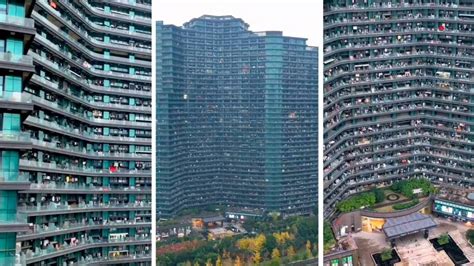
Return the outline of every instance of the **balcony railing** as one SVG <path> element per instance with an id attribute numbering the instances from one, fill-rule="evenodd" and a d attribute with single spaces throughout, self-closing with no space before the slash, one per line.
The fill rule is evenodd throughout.
<path id="1" fill-rule="evenodd" d="M 9 24 L 22 27 L 34 28 L 34 20 L 30 18 L 21 17 L 15 16 L 6 15 L 2 14 L 1 16 L 0 14 L 0 23 Z"/>
<path id="2" fill-rule="evenodd" d="M 127 238 L 115 241 L 103 240 L 95 240 L 91 238 L 80 241 L 76 244 L 69 244 L 65 243 L 56 248 L 50 245 L 45 249 L 39 249 L 34 252 L 29 249 L 26 253 L 26 262 L 39 258 L 43 256 L 65 254 L 63 253 L 68 251 L 73 252 L 78 251 L 92 247 L 99 247 L 103 244 L 115 243 L 118 245 L 126 245 L 138 241 L 151 241 L 151 237 L 127 237 Z"/>
<path id="3" fill-rule="evenodd" d="M 119 19 L 124 18 L 128 18 L 132 20 L 138 20 L 152 24 L 151 23 L 151 18 L 148 18 L 140 16 L 134 15 L 136 16 L 132 18 L 128 13 L 121 13 L 113 12 L 107 13 L 102 10 L 104 9 L 100 9 L 92 6 L 85 0 L 80 0 L 82 4 L 89 8 L 89 9 L 93 11 L 102 13 L 105 16 L 110 16 L 115 17 Z M 65 2 L 69 2 L 69 0 L 64 0 Z M 126 2 L 129 3 L 129 1 Z"/>
<path id="4" fill-rule="evenodd" d="M 6 225 L 10 224 L 14 225 L 19 224 L 27 224 L 27 215 L 23 213 L 18 213 L 11 215 L 12 214 L 2 213 L 0 215 L 0 225 Z"/>
<path id="5" fill-rule="evenodd" d="M 0 96 L 0 101 L 18 102 L 25 103 L 31 103 L 31 94 L 27 93 L 15 92 L 3 92 L 3 95 Z"/>
<path id="6" fill-rule="evenodd" d="M 108 157 L 123 158 L 133 158 L 134 160 L 143 159 L 149 159 L 151 158 L 150 154 L 131 153 L 117 152 L 111 152 L 95 151 L 87 150 L 84 146 L 83 148 L 79 147 L 73 146 L 69 144 L 62 145 L 63 143 L 54 141 L 50 142 L 42 141 L 34 139 L 31 139 L 32 144 L 37 146 L 46 147 L 50 149 L 61 150 L 66 150 L 69 152 L 75 153 L 81 156 L 92 158 Z M 0 134 L 0 141 L 2 140 Z M 30 140 L 28 136 L 28 140 Z"/>
<path id="7" fill-rule="evenodd" d="M 13 171 L 0 169 L 0 183 L 7 183 L 11 182 L 13 183 L 17 183 L 22 182 L 20 183 L 25 183 L 29 182 L 29 175 L 24 173 L 20 173 L 19 171 Z"/>
<path id="8" fill-rule="evenodd" d="M 112 39 L 110 43 L 108 43 L 104 42 L 91 37 L 85 32 L 81 31 L 79 31 L 82 35 L 82 37 L 88 41 L 97 45 L 111 47 L 121 48 L 138 52 L 149 53 L 151 53 L 151 48 L 142 48 L 134 46 L 132 46 L 128 43 L 124 43 L 118 44 L 121 46 L 117 47 L 113 41 Z M 43 22 L 44 23 L 48 24 L 49 27 L 55 28 L 57 33 L 61 35 L 62 35 L 63 38 L 71 38 L 71 36 L 67 33 L 61 30 L 47 19 L 43 16 L 39 14 L 34 11 L 33 14 L 33 18 L 34 18 Z M 69 23 L 69 26 L 75 28 L 72 24 Z"/>
<path id="9" fill-rule="evenodd" d="M 112 262 L 119 263 L 121 263 L 121 261 L 138 260 L 142 261 L 145 260 L 150 260 L 151 262 L 151 254 L 131 254 L 127 255 L 121 255 L 98 258 L 87 258 L 71 265 L 75 266 L 96 265 L 103 265 L 104 263 L 111 264 L 112 266 Z"/>
<path id="10" fill-rule="evenodd" d="M 136 192 L 144 192 L 142 193 L 150 192 L 150 188 L 146 189 L 139 188 L 135 187 L 126 187 L 116 188 L 100 186 L 95 186 L 91 184 L 73 184 L 69 183 L 59 184 L 52 182 L 51 183 L 43 184 L 32 183 L 30 189 L 47 189 L 70 190 L 79 190 L 98 191 L 102 191 L 111 193 L 119 191 Z"/>
<path id="11" fill-rule="evenodd" d="M 9 53 L 2 53 L 4 52 L 0 53 L 0 62 L 5 62 L 19 64 L 29 65 L 33 65 L 33 60 L 31 56 L 27 55 L 20 55 Z"/>
<path id="12" fill-rule="evenodd" d="M 39 205 L 35 206 L 21 206 L 16 209 L 21 212 L 26 213 L 30 212 L 49 211 L 73 210 L 86 209 L 97 209 L 95 208 L 113 209 L 117 208 L 118 209 L 129 208 L 133 211 L 133 208 L 146 208 L 151 207 L 151 202 L 134 202 L 136 203 L 121 204 L 93 203 L 95 204 L 90 203 L 88 204 L 84 203 L 80 203 L 75 205 L 71 205 L 58 203 L 50 203 L 49 205 L 43 206 Z"/>
<path id="13" fill-rule="evenodd" d="M 42 168 L 50 169 L 67 170 L 87 173 L 96 174 L 112 174 L 109 169 L 100 169 L 89 167 L 80 167 L 68 164 L 62 165 L 63 164 L 58 164 L 54 162 L 50 163 L 42 162 L 32 161 L 21 159 L 19 164 L 22 166 L 26 166 Z M 131 174 L 129 175 L 138 174 L 150 174 L 151 172 L 150 170 L 146 170 L 124 169 L 119 169 L 113 174 Z"/>
<path id="14" fill-rule="evenodd" d="M 22 132 L 4 131 L 0 131 L 0 141 L 3 142 L 25 142 L 29 143 L 31 142 L 30 135 L 29 133 Z"/>
<path id="15" fill-rule="evenodd" d="M 81 229 L 88 230 L 88 228 L 100 226 L 105 226 L 103 227 L 112 226 L 110 227 L 123 225 L 132 227 L 138 227 L 140 226 L 147 227 L 151 226 L 151 222 L 109 222 L 111 221 L 103 222 L 97 222 L 89 221 L 91 222 L 82 221 L 84 222 L 70 223 L 65 223 L 60 226 L 57 226 L 53 223 L 46 226 L 40 226 L 36 224 L 31 230 L 27 232 L 19 233 L 20 236 L 28 236 L 46 233 L 55 232 L 61 233 L 61 231 L 65 231 L 77 229 Z M 24 216 L 26 222 L 26 214 L 23 214 L 19 213 Z"/>

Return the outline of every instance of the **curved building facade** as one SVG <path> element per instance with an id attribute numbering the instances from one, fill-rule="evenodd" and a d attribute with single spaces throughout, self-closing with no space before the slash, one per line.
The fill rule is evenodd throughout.
<path id="1" fill-rule="evenodd" d="M 35 71 L 32 58 L 28 53 L 35 35 L 34 22 L 30 17 L 34 5 L 33 1 L 1 1 L 0 6 L 0 127 L 0 239 L 0 265 L 16 265 L 16 239 L 17 235 L 30 230 L 26 216 L 17 212 L 19 191 L 30 188 L 30 181 L 26 175 L 19 170 L 19 161 L 22 154 L 32 148 L 28 133 L 22 132 L 22 123 L 33 110 L 33 106 L 27 95 L 22 93 Z"/>
<path id="2" fill-rule="evenodd" d="M 151 265 L 151 1 L 37 0 L 19 4 L 18 12 L 31 17 L 26 24 L 37 31 L 15 34 L 15 54 L 20 52 L 20 36 L 26 36 L 23 40 L 23 49 L 30 66 L 21 74 L 16 72 L 12 81 L 19 96 L 12 110 L 4 113 L 11 130 L 21 131 L 21 146 L 18 151 L 2 150 L 3 167 L 14 171 L 28 184 L 17 191 L 7 190 L 3 196 L 10 199 L 8 212 L 15 205 L 17 215 L 29 226 L 5 241 L 12 243 L 17 265 Z M 24 1 L 6 1 L 18 3 Z"/>
<path id="3" fill-rule="evenodd" d="M 463 187 L 472 187 L 474 180 L 473 158 L 474 136 L 474 3 L 469 0 L 400 0 L 396 1 L 374 0 L 325 0 L 324 7 L 324 189 L 325 218 L 334 213 L 336 203 L 352 194 L 365 190 L 372 186 L 388 185 L 395 180 L 416 177 L 427 178 L 436 183 L 443 183 Z"/>
<path id="4" fill-rule="evenodd" d="M 202 16 L 186 23 L 181 27 L 157 22 L 157 218 L 167 218 L 185 209 L 214 205 L 219 205 L 263 211 L 275 211 L 290 215 L 310 213 L 316 207 L 317 191 L 317 49 L 306 45 L 306 39 L 285 36 L 280 32 L 253 32 L 248 29 L 249 25 L 240 19 L 229 16 Z"/>

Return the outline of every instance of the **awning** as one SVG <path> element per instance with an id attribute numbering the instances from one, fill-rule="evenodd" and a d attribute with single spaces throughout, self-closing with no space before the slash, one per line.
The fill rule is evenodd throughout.
<path id="1" fill-rule="evenodd" d="M 416 212 L 409 215 L 399 217 L 395 218 L 388 218 L 383 226 L 383 230 L 387 238 L 391 239 L 400 237 L 416 233 L 426 229 L 435 228 L 437 225 L 434 220 L 430 216 L 426 215 Z"/>
<path id="2" fill-rule="evenodd" d="M 221 216 L 217 216 L 213 217 L 209 217 L 203 218 L 203 222 L 206 223 L 216 222 L 220 222 L 225 220 L 225 218 Z"/>

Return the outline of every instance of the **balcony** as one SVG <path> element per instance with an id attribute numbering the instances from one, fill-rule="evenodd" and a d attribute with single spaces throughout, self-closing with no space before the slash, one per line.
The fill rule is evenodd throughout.
<path id="1" fill-rule="evenodd" d="M 98 258 L 87 258 L 77 263 L 73 264 L 73 266 L 97 265 L 111 265 L 124 264 L 133 263 L 144 262 L 148 262 L 152 260 L 151 254 L 137 254 L 133 255 L 121 255 L 112 257 Z"/>
<path id="2" fill-rule="evenodd" d="M 151 161 L 151 154 L 130 153 L 114 152 L 110 152 L 94 151 L 88 150 L 84 147 L 82 148 L 71 145 L 69 143 L 53 142 L 42 141 L 34 139 L 31 139 L 32 145 L 35 148 L 41 150 L 48 150 L 57 153 L 80 157 L 84 158 L 102 160 L 116 160 Z"/>
<path id="3" fill-rule="evenodd" d="M 89 36 L 87 32 L 79 30 L 74 26 L 70 23 L 64 20 L 65 24 L 69 27 L 76 31 L 76 33 L 82 37 L 85 41 L 89 42 L 92 46 L 96 46 L 99 48 L 116 50 L 143 54 L 149 56 L 151 53 L 151 48 L 144 48 L 132 46 L 128 43 L 118 44 L 110 42 L 111 43 L 107 43 L 103 41 L 95 39 Z M 59 34 L 57 35 L 62 39 L 70 40 L 71 36 L 60 29 L 46 18 L 35 11 L 34 10 L 32 17 L 38 22 L 44 25 L 49 28 L 54 29 L 54 33 Z M 49 9 L 49 7 L 46 8 Z"/>
<path id="4" fill-rule="evenodd" d="M 117 29 L 96 24 L 80 11 L 73 6 L 68 0 L 61 0 L 60 2 L 75 15 L 85 23 L 83 25 L 95 30 L 99 32 L 111 32 L 121 36 L 127 37 L 131 37 L 144 40 L 151 40 L 151 32 L 147 34 L 136 32 L 131 32 L 125 29 Z M 39 0 L 40 2 L 45 0 Z M 151 28 L 151 22 L 150 24 L 150 30 Z"/>
<path id="5" fill-rule="evenodd" d="M 96 204 L 88 203 L 90 204 L 82 203 L 72 205 L 57 203 L 51 203 L 45 206 L 37 205 L 39 206 L 21 206 L 17 208 L 19 212 L 27 214 L 29 216 L 36 216 L 55 215 L 59 214 L 82 213 L 89 212 L 112 211 L 151 211 L 151 202 L 134 202 L 136 203 L 120 204 L 114 204 L 100 203 Z"/>
<path id="6" fill-rule="evenodd" d="M 27 93 L 15 92 L 3 92 L 3 93 L 0 97 L 0 105 L 2 109 L 14 110 L 18 110 L 22 112 L 31 112 L 33 109 L 33 105 L 31 99 L 31 95 Z"/>
<path id="7" fill-rule="evenodd" d="M 87 0 L 80 0 L 80 1 L 93 15 L 101 17 L 108 17 L 108 18 L 117 20 L 126 21 L 132 23 L 138 23 L 142 25 L 149 26 L 152 24 L 151 18 L 137 17 L 139 16 L 132 17 L 127 13 L 108 12 L 104 12 L 104 10 L 93 7 L 89 4 Z M 68 2 L 70 1 L 69 0 L 63 0 L 61 1 Z M 151 10 L 151 6 L 149 6 L 150 12 Z"/>
<path id="8" fill-rule="evenodd" d="M 109 186 L 96 186 L 92 184 L 76 184 L 70 183 L 58 184 L 54 182 L 42 184 L 32 183 L 29 188 L 26 192 L 30 193 L 34 192 L 47 193 L 75 194 L 142 194 L 151 194 L 151 188 L 131 187 L 125 187 L 113 188 Z"/>
<path id="9" fill-rule="evenodd" d="M 375 2 L 371 5 L 368 4 L 363 6 L 358 4 L 343 6 L 332 6 L 328 9 L 324 9 L 324 15 L 327 16 L 338 13 L 369 12 L 397 11 L 404 11 L 408 9 L 418 10 L 427 9 L 431 9 L 452 10 L 454 11 L 459 9 L 459 5 L 448 3 L 444 5 L 440 4 L 426 3 L 412 3 L 414 4 L 406 3 L 399 3 L 397 4 L 389 2 L 385 2 L 382 6 L 377 6 Z M 474 9 L 473 7 L 462 6 L 467 11 L 473 11 Z"/>
<path id="10" fill-rule="evenodd" d="M 88 56 L 91 61 L 106 61 L 106 62 L 129 65 L 134 65 L 144 67 L 151 68 L 151 61 L 139 60 L 138 59 L 132 62 L 130 60 L 128 57 L 122 57 L 110 55 L 106 60 L 103 54 L 96 53 L 80 43 L 74 42 L 70 40 L 66 40 L 71 46 L 79 50 Z M 59 54 L 69 59 L 77 65 L 77 66 L 85 68 L 83 63 L 86 61 L 82 58 L 78 58 L 74 56 L 69 52 L 64 51 L 64 48 L 60 48 L 58 44 L 52 42 L 45 37 L 41 35 L 36 35 L 35 40 L 43 45 L 51 48 L 55 50 Z"/>
<path id="11" fill-rule="evenodd" d="M 135 3 L 138 1 L 122 0 L 117 0 L 115 1 L 110 3 L 110 4 L 124 7 L 138 9 L 142 11 L 151 11 L 151 4 Z"/>
<path id="12" fill-rule="evenodd" d="M 2 190 L 14 190 L 18 191 L 28 189 L 30 186 L 29 175 L 24 173 L 21 173 L 17 171 L 12 171 L 0 169 L 0 185 L 2 188 Z"/>
<path id="13" fill-rule="evenodd" d="M 85 116 L 83 113 L 72 110 L 70 106 L 61 106 L 54 102 L 32 95 L 31 98 L 33 103 L 37 106 L 41 106 L 42 108 L 52 110 L 50 111 L 61 113 L 65 116 L 73 118 L 82 122 L 90 125 L 101 126 L 110 126 L 115 127 L 119 125 L 128 128 L 132 128 L 149 129 L 151 126 L 151 124 L 147 122 L 139 122 L 137 121 L 123 120 L 103 119 Z"/>
<path id="14" fill-rule="evenodd" d="M 9 72 L 13 71 L 14 72 L 22 72 L 20 73 L 27 72 L 34 73 L 35 69 L 33 65 L 33 61 L 31 56 L 25 55 L 18 55 L 10 53 L 6 53 L 2 52 L 1 54 L 0 52 L 0 67 L 3 71 L 8 70 Z"/>
<path id="15" fill-rule="evenodd" d="M 57 130 L 61 132 L 61 134 L 95 143 L 100 142 L 116 143 L 118 144 L 122 143 L 127 144 L 146 145 L 150 145 L 151 141 L 151 138 L 136 138 L 132 137 L 112 136 L 107 136 L 96 134 L 86 131 L 81 131 L 76 128 L 61 126 L 56 123 L 48 121 L 44 119 L 36 118 L 38 117 L 29 116 L 25 122 L 25 124 L 41 128 L 48 130 Z"/>
<path id="16" fill-rule="evenodd" d="M 26 232 L 31 229 L 30 228 L 28 223 L 27 222 L 27 214 L 17 213 L 16 215 L 2 214 L 0 216 L 0 232 L 4 233 L 5 232 Z"/>
<path id="17" fill-rule="evenodd" d="M 105 93 L 120 96 L 129 96 L 127 97 L 134 96 L 139 96 L 145 98 L 151 98 L 151 92 L 124 89 L 114 88 L 109 87 L 109 88 L 92 84 L 90 82 L 86 82 L 82 81 L 82 82 L 78 84 L 84 90 L 96 93 L 101 93 L 101 94 Z M 31 81 L 37 85 L 46 87 L 46 89 L 53 90 L 57 93 L 69 98 L 79 101 L 85 101 L 85 100 L 70 94 L 66 91 L 59 87 L 58 83 L 50 81 L 43 77 L 39 77 L 38 75 L 33 75 Z M 94 106 L 89 103 L 84 102 L 85 105 L 89 104 L 90 106 Z"/>
<path id="18" fill-rule="evenodd" d="M 54 248 L 50 245 L 45 249 L 40 249 L 34 252 L 29 249 L 26 253 L 21 255 L 26 255 L 26 263 L 29 264 L 43 261 L 49 259 L 85 250 L 87 249 L 103 247 L 123 246 L 130 245 L 147 245 L 151 244 L 151 237 L 139 237 L 135 238 L 129 237 L 122 240 L 117 241 L 101 240 L 96 240 L 91 238 L 80 241 L 76 244 L 68 244 L 66 243 L 59 246 L 59 248 Z"/>
<path id="19" fill-rule="evenodd" d="M 31 35 L 35 35 L 34 20 L 32 19 L 23 17 L 6 15 L 2 14 L 1 16 L 0 14 L 0 30 L 15 32 Z"/>
<path id="20" fill-rule="evenodd" d="M 30 135 L 28 133 L 22 132 L 18 132 L 0 131 L 0 149 L 26 150 L 28 150 L 32 147 Z"/>
<path id="21" fill-rule="evenodd" d="M 87 177 L 93 176 L 102 177 L 106 176 L 123 177 L 151 177 L 151 170 L 141 170 L 119 169 L 113 173 L 108 169 L 100 169 L 89 167 L 80 167 L 69 164 L 58 164 L 54 162 L 49 163 L 32 161 L 21 159 L 20 162 L 20 169 L 27 171 L 33 171 L 48 172 L 68 174 L 74 175 L 89 176 Z"/>
<path id="22" fill-rule="evenodd" d="M 57 226 L 53 223 L 47 226 L 43 226 L 35 225 L 27 231 L 17 235 L 17 241 L 23 241 L 54 236 L 79 232 L 86 231 L 103 229 L 118 228 L 146 228 L 151 227 L 151 222 L 134 222 L 130 221 L 118 222 L 111 222 L 109 221 L 100 223 L 91 221 L 89 222 L 82 221 L 84 222 L 70 223 L 65 223 L 60 226 Z"/>

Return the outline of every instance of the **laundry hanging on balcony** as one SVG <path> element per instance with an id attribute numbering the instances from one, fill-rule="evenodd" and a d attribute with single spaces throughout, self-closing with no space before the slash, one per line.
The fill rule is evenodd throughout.
<path id="1" fill-rule="evenodd" d="M 438 28 L 439 31 L 445 31 L 446 30 L 446 26 L 445 23 L 442 23 Z"/>

